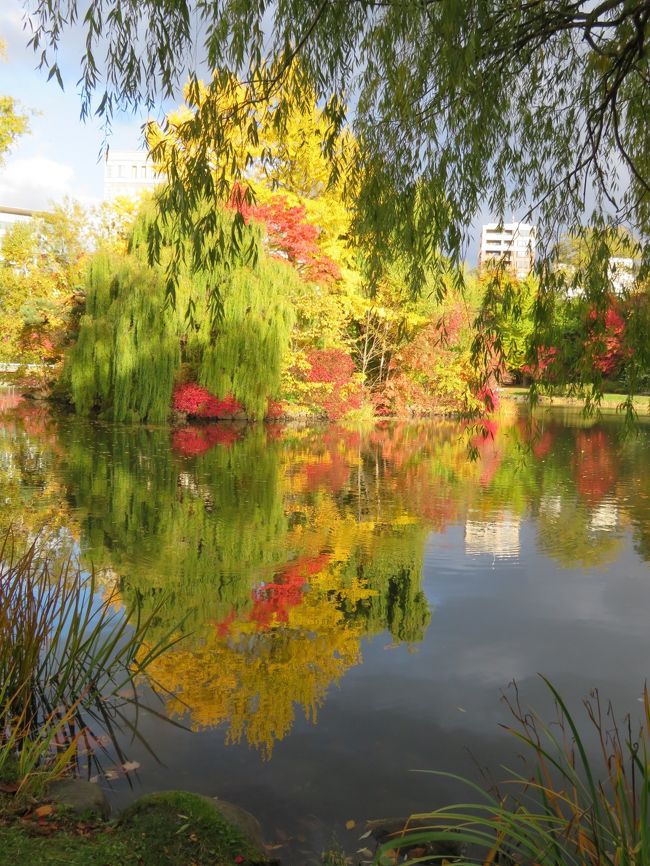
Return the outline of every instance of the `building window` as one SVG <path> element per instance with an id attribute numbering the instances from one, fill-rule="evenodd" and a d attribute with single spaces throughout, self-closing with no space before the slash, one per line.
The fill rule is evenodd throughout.
<path id="1" fill-rule="evenodd" d="M 136 165 L 132 165 L 131 174 L 131 175 L 133 179 L 137 179 L 138 173 L 138 166 Z"/>

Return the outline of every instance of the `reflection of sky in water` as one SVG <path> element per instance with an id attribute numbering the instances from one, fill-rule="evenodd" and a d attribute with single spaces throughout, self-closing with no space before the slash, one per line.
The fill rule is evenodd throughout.
<path id="1" fill-rule="evenodd" d="M 164 626 L 172 626 L 183 613 L 190 636 L 157 672 L 169 687 L 181 687 L 180 701 L 166 705 L 197 730 L 191 735 L 144 715 L 140 729 L 164 762 L 160 766 L 135 742 L 128 755 L 142 764 L 141 783 L 146 791 L 179 786 L 232 799 L 258 813 L 271 837 L 277 827 L 295 836 L 287 862 L 305 862 L 300 850 L 328 843 L 332 827 L 351 849 L 357 840 L 342 829 L 346 820 L 426 809 L 459 794 L 449 784 L 409 770 L 429 768 L 475 774 L 472 758 L 493 768 L 513 760 L 514 748 L 497 725 L 507 719 L 498 695 L 515 678 L 525 699 L 543 710 L 549 703 L 536 672 L 545 673 L 575 705 L 595 684 L 623 710 L 633 709 L 647 674 L 650 534 L 650 453 L 646 435 L 622 442 L 615 420 L 588 427 L 546 419 L 532 437 L 516 418 L 503 424 L 495 439 L 480 443 L 480 461 L 470 464 L 459 429 L 449 422 L 371 431 L 261 431 L 190 429 L 170 441 L 168 432 L 93 427 L 68 419 L 54 423 L 28 414 L 8 417 L 0 434 L 0 480 L 8 518 L 28 505 L 29 520 L 56 519 L 107 578 L 116 574 L 125 601 L 139 595 L 152 604 L 166 593 L 171 602 L 160 614 Z M 133 796 L 120 781 L 113 794 L 118 802 Z"/>

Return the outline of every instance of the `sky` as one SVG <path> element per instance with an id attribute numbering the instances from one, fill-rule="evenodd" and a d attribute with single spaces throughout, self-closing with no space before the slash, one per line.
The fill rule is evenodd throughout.
<path id="1" fill-rule="evenodd" d="M 82 46 L 70 39 L 65 54 L 66 65 L 61 66 L 64 85 L 63 92 L 54 78 L 48 82 L 46 72 L 36 69 L 37 57 L 27 45 L 29 33 L 23 29 L 23 15 L 19 0 L 0 0 L 0 38 L 6 42 L 7 59 L 0 63 L 0 94 L 11 96 L 19 102 L 22 110 L 30 114 L 31 133 L 19 139 L 0 170 L 0 206 L 46 209 L 49 203 L 70 196 L 88 205 L 101 201 L 103 188 L 103 171 L 101 153 L 104 136 L 101 124 L 96 118 L 82 123 L 80 119 L 81 104 L 76 83 L 79 74 Z M 113 125 L 109 146 L 117 150 L 139 148 L 141 144 L 141 127 L 147 115 L 118 117 Z"/>

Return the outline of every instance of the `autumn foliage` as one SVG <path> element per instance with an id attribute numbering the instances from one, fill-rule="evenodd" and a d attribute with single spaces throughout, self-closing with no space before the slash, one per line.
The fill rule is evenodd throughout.
<path id="1" fill-rule="evenodd" d="M 617 303 L 613 299 L 605 313 L 601 331 L 597 333 L 598 314 L 596 310 L 592 310 L 589 315 L 589 321 L 591 333 L 587 341 L 587 347 L 592 356 L 595 369 L 607 376 L 615 374 L 629 355 L 624 346 L 625 322 Z"/>
<path id="2" fill-rule="evenodd" d="M 342 349 L 313 349 L 307 355 L 309 370 L 306 377 L 311 390 L 314 403 L 320 407 L 330 420 L 337 420 L 351 410 L 359 409 L 362 403 L 362 386 L 355 377 L 356 367 L 351 355 Z"/>
<path id="3" fill-rule="evenodd" d="M 339 279 L 341 275 L 340 269 L 336 263 L 322 252 L 318 244 L 319 230 L 317 226 L 309 222 L 306 215 L 306 207 L 302 204 L 291 206 L 283 196 L 274 197 L 266 204 L 249 204 L 239 189 L 235 187 L 230 202 L 231 206 L 240 212 L 246 222 L 253 220 L 263 224 L 265 228 L 267 245 L 272 255 L 286 259 L 309 279 L 319 283 Z"/>
<path id="4" fill-rule="evenodd" d="M 243 408 L 239 402 L 230 395 L 222 399 L 217 398 L 206 389 L 193 382 L 188 382 L 176 387 L 173 394 L 173 407 L 176 412 L 181 412 L 193 417 L 210 419 L 231 418 L 242 413 Z"/>

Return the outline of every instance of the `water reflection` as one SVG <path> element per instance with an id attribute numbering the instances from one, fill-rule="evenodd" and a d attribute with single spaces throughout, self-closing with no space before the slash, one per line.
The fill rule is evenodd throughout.
<path id="1" fill-rule="evenodd" d="M 632 531 L 640 555 L 650 557 L 648 510 L 647 434 L 624 440 L 616 423 L 585 424 L 543 415 L 533 423 L 515 416 L 492 423 L 487 436 L 473 437 L 478 460 L 467 459 L 467 438 L 461 426 L 448 420 L 424 425 L 386 424 L 363 431 L 335 427 L 306 430 L 216 425 L 175 431 L 103 426 L 50 416 L 46 410 L 8 398 L 0 406 L 0 488 L 3 500 L 2 525 L 19 524 L 29 536 L 47 522 L 65 529 L 108 584 L 115 585 L 127 605 L 138 598 L 147 613 L 157 609 L 156 632 L 178 629 L 185 639 L 150 670 L 166 693 L 166 711 L 200 729 L 223 726 L 227 743 L 247 742 L 268 759 L 276 743 L 289 735 L 299 712 L 314 723 L 330 689 L 362 658 L 362 639 L 385 632 L 391 644 L 405 643 L 415 650 L 435 621 L 423 590 L 423 566 L 427 537 L 455 526 L 462 528 L 465 556 L 516 562 L 522 555 L 522 527 L 532 524 L 537 551 L 562 568 L 602 566 L 616 559 L 626 530 Z"/>

